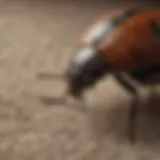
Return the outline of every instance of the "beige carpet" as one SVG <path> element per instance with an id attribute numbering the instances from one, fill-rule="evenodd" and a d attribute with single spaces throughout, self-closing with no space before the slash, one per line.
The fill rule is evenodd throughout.
<path id="1" fill-rule="evenodd" d="M 68 60 L 73 51 L 76 44 L 88 25 L 90 24 L 104 11 L 114 6 L 111 2 L 93 1 L 80 2 L 72 1 L 30 1 L 4 1 L 0 1 L 0 98 L 0 159 L 3 160 L 96 160 L 160 160 L 159 147 L 160 133 L 158 107 L 154 107 L 157 102 L 154 98 L 149 105 L 148 110 L 141 107 L 140 113 L 138 118 L 137 133 L 137 141 L 135 145 L 130 145 L 127 140 L 128 118 L 128 109 L 132 99 L 130 96 L 111 79 L 103 81 L 86 96 L 89 102 L 87 115 L 61 105 L 47 105 L 41 102 L 40 96 L 57 97 L 63 96 L 65 89 L 65 82 L 55 79 L 41 80 L 37 78 L 38 72 L 61 74 L 67 65 Z"/>

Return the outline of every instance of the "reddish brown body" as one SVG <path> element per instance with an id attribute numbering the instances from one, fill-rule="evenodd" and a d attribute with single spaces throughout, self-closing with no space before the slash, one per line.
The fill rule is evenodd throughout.
<path id="1" fill-rule="evenodd" d="M 136 87 L 129 81 L 124 78 L 122 72 L 142 83 L 146 83 L 147 78 L 148 80 L 149 75 L 156 71 L 160 72 L 160 11 L 157 9 L 148 9 L 138 8 L 130 8 L 113 10 L 108 12 L 102 19 L 86 32 L 88 33 L 83 38 L 80 45 L 75 53 L 67 71 L 68 79 L 68 90 L 71 95 L 77 98 L 82 97 L 84 90 L 92 86 L 101 78 L 109 73 L 113 74 L 118 82 L 130 93 L 132 94 L 134 98 L 133 103 L 130 108 L 129 131 L 130 139 L 134 141 L 135 135 L 135 128 L 136 122 L 135 122 L 138 112 L 138 96 Z"/>
<path id="2" fill-rule="evenodd" d="M 97 45 L 97 49 L 101 51 L 114 68 L 126 72 L 139 68 L 148 66 L 153 64 L 160 63 L 160 34 L 159 37 L 158 37 L 153 34 L 152 27 L 152 23 L 150 22 L 155 21 L 153 22 L 160 26 L 160 12 L 159 10 L 151 9 L 147 9 L 141 11 L 133 16 L 134 17 L 129 18 L 123 22 L 123 23 L 115 28 L 101 43 Z M 119 9 L 118 10 L 112 11 L 105 15 L 87 34 L 82 40 L 82 44 L 92 44 L 92 33 L 94 34 L 95 30 L 97 29 L 99 25 L 102 25 L 116 16 L 123 11 Z"/>

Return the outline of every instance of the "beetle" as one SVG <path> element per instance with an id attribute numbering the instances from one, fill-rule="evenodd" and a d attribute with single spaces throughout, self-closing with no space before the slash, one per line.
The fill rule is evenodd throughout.
<path id="1" fill-rule="evenodd" d="M 86 89 L 93 87 L 100 79 L 109 74 L 113 74 L 118 83 L 131 94 L 135 97 L 133 103 L 130 108 L 129 131 L 129 136 L 132 141 L 135 139 L 135 131 L 136 119 L 138 112 L 138 95 L 136 87 L 129 81 L 124 78 L 123 73 L 142 84 L 150 84 L 150 82 L 145 83 L 149 76 L 160 71 L 160 13 L 159 9 L 155 8 L 135 7 L 127 7 L 129 8 L 111 10 L 93 26 L 91 26 L 80 42 L 80 45 L 78 46 L 69 63 L 66 74 L 67 75 L 68 91 L 70 95 L 77 99 L 81 98 Z"/>

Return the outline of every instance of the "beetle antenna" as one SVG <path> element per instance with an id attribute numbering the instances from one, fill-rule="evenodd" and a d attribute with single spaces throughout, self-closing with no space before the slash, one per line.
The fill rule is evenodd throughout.
<path id="1" fill-rule="evenodd" d="M 59 79 L 64 79 L 65 78 L 65 74 L 58 74 L 43 72 L 39 72 L 41 73 L 38 73 L 36 77 L 40 80 L 44 80 L 48 79 L 46 80 L 51 79 L 56 79 L 54 80 Z"/>
<path id="2" fill-rule="evenodd" d="M 70 103 L 70 101 L 68 101 L 69 95 L 69 90 L 66 90 L 63 96 L 61 97 L 55 97 L 43 96 L 39 96 L 39 98 L 41 102 L 42 103 L 47 106 L 56 105 L 60 105 L 64 107 L 64 108 L 73 109 L 83 112 L 86 108 L 85 101 L 84 102 L 84 97 L 80 97 L 78 100 L 78 106 L 74 103 Z M 37 78 L 40 80 L 46 80 L 53 79 L 55 80 L 59 79 L 64 80 L 66 78 L 66 74 L 61 74 L 57 75 L 59 74 L 46 73 L 40 72 L 42 73 L 38 73 Z"/>
<path id="3" fill-rule="evenodd" d="M 86 110 L 86 105 L 84 99 L 80 99 L 80 103 L 78 103 L 78 107 L 76 104 L 68 102 L 67 97 L 68 96 L 64 96 L 59 98 L 44 96 L 41 96 L 39 97 L 41 102 L 42 103 L 48 106 L 55 105 L 60 105 L 65 108 L 72 109 L 83 112 Z"/>

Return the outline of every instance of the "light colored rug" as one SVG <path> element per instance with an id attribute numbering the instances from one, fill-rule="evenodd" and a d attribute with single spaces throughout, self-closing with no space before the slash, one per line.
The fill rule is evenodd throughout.
<path id="1" fill-rule="evenodd" d="M 73 51 L 75 45 L 88 25 L 89 25 L 104 11 L 114 5 L 98 1 L 97 2 L 55 1 L 48 1 L 44 2 L 40 1 L 18 1 L 10 3 L 9 1 L 1 1 L 0 10 L 0 107 L 0 159 L 5 160 L 87 160 L 159 160 L 159 146 L 160 134 L 158 107 L 153 103 L 159 104 L 154 98 L 150 103 L 144 100 L 150 106 L 147 110 L 141 107 L 137 124 L 137 141 L 135 145 L 130 145 L 127 139 L 128 117 L 128 111 L 132 98 L 111 79 L 103 81 L 86 96 L 88 100 L 88 110 L 86 115 L 75 110 L 68 109 L 61 105 L 46 105 L 40 102 L 40 96 L 48 96 L 59 97 L 63 95 L 65 90 L 65 86 L 64 82 L 56 79 L 48 80 L 38 80 L 37 76 L 39 72 L 43 72 L 59 74 L 63 72 L 67 64 L 67 61 Z"/>

